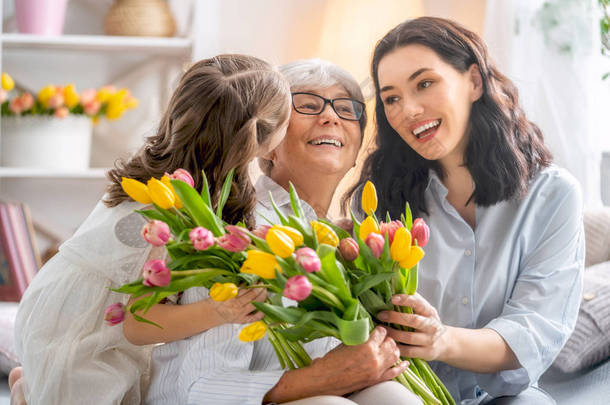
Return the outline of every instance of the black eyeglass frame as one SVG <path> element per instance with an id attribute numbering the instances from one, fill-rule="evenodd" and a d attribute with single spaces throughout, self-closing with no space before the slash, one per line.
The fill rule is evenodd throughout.
<path id="1" fill-rule="evenodd" d="M 305 115 L 320 115 L 325 109 L 327 104 L 329 104 L 337 116 L 342 119 L 350 121 L 359 121 L 364 113 L 365 105 L 364 103 L 358 100 L 351 98 L 347 97 L 343 97 L 332 99 L 328 99 L 317 94 L 308 92 L 292 92 L 291 95 L 292 106 L 297 113 Z M 300 111 L 297 108 L 294 101 L 294 95 L 307 95 L 314 96 L 325 101 L 320 111 L 316 113 L 308 113 Z M 362 108 L 356 118 L 347 118 L 343 116 L 335 109 L 334 102 L 338 100 L 349 100 L 350 102 L 359 104 Z M 358 112 L 355 109 L 354 112 Z"/>

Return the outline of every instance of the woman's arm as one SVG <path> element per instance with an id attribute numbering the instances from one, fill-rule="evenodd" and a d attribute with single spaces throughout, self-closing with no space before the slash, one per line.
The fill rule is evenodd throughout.
<path id="1" fill-rule="evenodd" d="M 394 295 L 392 302 L 396 305 L 407 306 L 413 308 L 415 314 L 408 314 L 391 311 L 380 312 L 377 316 L 380 320 L 413 328 L 414 332 L 405 332 L 388 327 L 388 335 L 400 343 L 399 347 L 403 356 L 419 358 L 429 361 L 438 360 L 461 369 L 481 373 L 489 373 L 520 368 L 520 364 L 512 350 L 504 340 L 494 329 L 470 329 L 446 326 L 442 324 L 436 311 L 419 293 L 412 296 L 406 295 Z"/>
<path id="2" fill-rule="evenodd" d="M 265 395 L 263 403 L 275 402 L 279 403 L 319 395 L 343 395 L 385 381 L 393 379 L 407 368 L 409 362 L 403 362 L 396 364 L 399 359 L 399 352 L 395 342 L 388 337 L 384 329 L 377 327 L 371 334 L 367 342 L 356 346 L 340 346 L 323 357 L 314 360 L 310 366 L 285 372 L 276 385 Z"/>
<path id="3" fill-rule="evenodd" d="M 137 321 L 128 314 L 123 324 L 123 333 L 129 342 L 136 345 L 142 345 L 169 342 L 186 338 L 203 332 L 217 326 L 227 323 L 250 323 L 261 319 L 265 315 L 257 311 L 251 303 L 253 301 L 263 302 L 267 296 L 266 289 L 241 289 L 236 297 L 227 301 L 218 302 L 209 298 L 192 304 L 182 305 L 172 305 L 160 304 L 154 305 L 145 315 L 140 311 L 135 313 L 162 326 L 162 329 L 150 324 Z"/>

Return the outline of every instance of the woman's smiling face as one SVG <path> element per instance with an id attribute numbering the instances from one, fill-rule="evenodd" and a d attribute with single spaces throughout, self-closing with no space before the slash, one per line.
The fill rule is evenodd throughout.
<path id="1" fill-rule="evenodd" d="M 381 99 L 383 103 L 386 117 L 392 127 L 412 149 L 427 160 L 453 161 L 457 160 L 461 164 L 467 144 L 467 133 L 472 105 L 481 95 L 481 80 L 478 68 L 475 64 L 462 73 L 444 61 L 430 48 L 417 44 L 412 44 L 397 49 L 384 56 L 380 61 L 378 67 L 378 79 Z"/>

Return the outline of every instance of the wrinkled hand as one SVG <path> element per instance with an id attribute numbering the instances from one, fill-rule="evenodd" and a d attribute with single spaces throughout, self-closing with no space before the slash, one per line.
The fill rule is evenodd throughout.
<path id="1" fill-rule="evenodd" d="M 427 361 L 438 360 L 443 360 L 450 347 L 446 333 L 447 327 L 443 325 L 435 308 L 419 294 L 415 293 L 414 295 L 397 294 L 392 299 L 393 304 L 412 308 L 414 313 L 410 314 L 393 311 L 382 311 L 376 317 L 382 321 L 414 328 L 412 332 L 401 331 L 390 327 L 386 327 L 388 335 L 398 342 L 398 347 L 403 357 L 423 359 Z"/>
<path id="2" fill-rule="evenodd" d="M 260 320 L 264 317 L 263 313 L 257 311 L 251 301 L 263 302 L 267 297 L 267 290 L 264 288 L 255 288 L 253 289 L 241 289 L 235 297 L 226 301 L 215 301 L 211 300 L 213 309 L 218 317 L 225 323 L 251 323 Z"/>
<path id="3" fill-rule="evenodd" d="M 394 340 L 389 337 L 385 329 L 377 326 L 371 333 L 367 342 L 356 346 L 349 346 L 341 345 L 328 353 L 324 357 L 314 360 L 311 367 L 318 367 L 324 374 L 320 376 L 327 385 L 327 389 L 321 390 L 320 394 L 343 395 L 385 381 L 393 379 L 404 371 L 408 365 L 407 361 L 396 364 L 400 359 L 400 353 Z"/>

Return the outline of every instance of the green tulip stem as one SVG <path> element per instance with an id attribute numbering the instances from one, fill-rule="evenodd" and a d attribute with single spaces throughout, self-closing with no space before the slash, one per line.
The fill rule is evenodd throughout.
<path id="1" fill-rule="evenodd" d="M 312 289 L 312 293 L 318 298 L 323 301 L 335 307 L 341 311 L 345 311 L 345 307 L 339 299 L 333 294 L 327 290 L 314 284 Z"/>
<path id="2" fill-rule="evenodd" d="M 233 275 L 234 273 L 223 269 L 215 268 L 201 268 L 203 269 L 181 270 L 177 270 L 171 271 L 171 277 L 180 276 L 188 276 L 206 273 L 216 272 L 220 275 Z"/>

